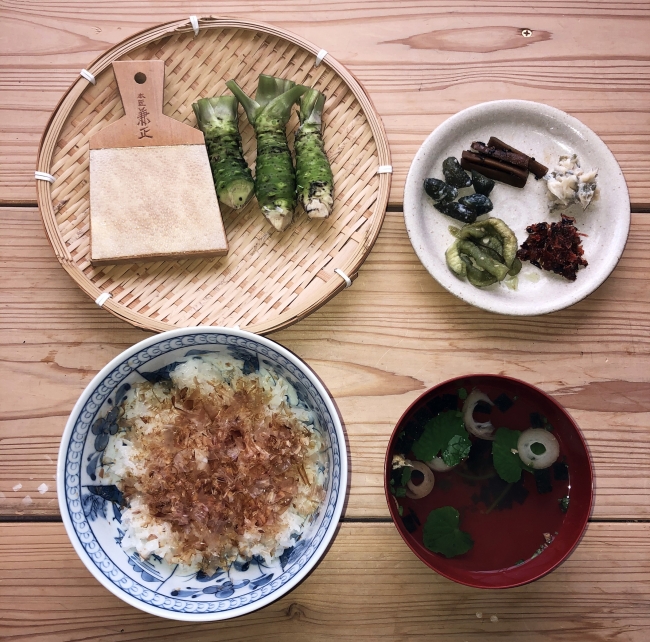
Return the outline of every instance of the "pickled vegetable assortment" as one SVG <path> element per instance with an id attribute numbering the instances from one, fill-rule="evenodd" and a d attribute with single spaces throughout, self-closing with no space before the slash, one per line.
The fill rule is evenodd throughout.
<path id="1" fill-rule="evenodd" d="M 433 205 L 441 212 L 467 224 L 461 229 L 453 227 L 449 230 L 458 239 L 446 250 L 446 262 L 451 271 L 460 277 L 466 278 L 474 287 L 483 288 L 517 275 L 521 268 L 521 262 L 516 258 L 517 240 L 511 229 L 501 219 L 491 218 L 477 223 L 476 218 L 492 211 L 494 205 L 486 195 L 477 192 L 462 197 L 456 201 L 446 200 L 450 194 L 457 193 L 457 189 L 436 179 L 426 179 L 425 190 L 434 199 L 439 199 Z M 475 182 L 480 189 L 489 193 L 494 186 L 494 182 L 488 179 L 482 180 L 477 173 L 473 178 L 466 175 L 472 186 Z M 449 162 L 447 166 L 455 171 L 455 165 Z M 456 182 L 461 183 L 460 179 L 456 174 Z M 446 159 L 446 163 L 455 159 Z"/>
<path id="2" fill-rule="evenodd" d="M 584 181 L 576 155 L 562 157 L 564 174 L 557 168 L 549 174 L 547 168 L 533 158 L 494 137 L 490 137 L 487 144 L 474 140 L 470 150 L 463 151 L 461 162 L 451 155 L 443 160 L 441 170 L 445 180 L 429 176 L 424 181 L 424 191 L 431 199 L 437 211 L 465 224 L 463 228 L 449 227 L 450 232 L 457 238 L 446 250 L 445 257 L 448 268 L 458 277 L 465 278 L 475 287 L 484 288 L 505 281 L 508 287 L 516 290 L 522 260 L 528 260 L 538 268 L 554 272 L 575 281 L 578 268 L 587 265 L 578 233 L 574 225 L 575 220 L 562 213 L 561 223 L 540 223 L 527 227 L 529 236 L 519 250 L 516 236 L 504 221 L 495 217 L 481 221 L 476 219 L 494 211 L 494 205 L 490 198 L 497 181 L 519 188 L 523 188 L 530 172 L 538 179 L 545 178 L 554 196 L 553 209 L 579 202 L 585 209 L 596 192 L 596 169 L 584 173 Z M 571 188 L 569 197 L 558 191 L 561 180 Z"/>

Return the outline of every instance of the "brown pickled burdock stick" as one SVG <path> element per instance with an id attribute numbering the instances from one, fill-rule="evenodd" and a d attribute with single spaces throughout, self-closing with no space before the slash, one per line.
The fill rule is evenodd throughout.
<path id="1" fill-rule="evenodd" d="M 536 179 L 540 179 L 548 173 L 548 168 L 531 157 L 530 157 L 495 137 L 491 137 L 488 141 L 488 146 L 504 152 L 508 152 L 525 156 L 528 160 L 527 168 L 534 175 Z"/>
<path id="2" fill-rule="evenodd" d="M 471 149 L 483 156 L 491 157 L 508 164 L 520 167 L 525 170 L 529 170 L 529 157 L 526 155 L 516 151 L 499 149 L 493 146 L 487 145 L 481 142 L 476 141 L 471 144 Z"/>
<path id="3" fill-rule="evenodd" d="M 504 162 L 488 156 L 483 156 L 475 152 L 463 150 L 460 163 L 462 168 L 468 171 L 474 170 L 487 177 L 522 189 L 525 186 L 528 175 L 528 170 Z"/>

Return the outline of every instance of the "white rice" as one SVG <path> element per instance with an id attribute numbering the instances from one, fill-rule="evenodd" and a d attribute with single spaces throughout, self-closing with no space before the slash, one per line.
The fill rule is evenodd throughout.
<path id="1" fill-rule="evenodd" d="M 244 532 L 236 548 L 229 553 L 230 559 L 260 555 L 268 565 L 273 563 L 285 549 L 294 545 L 310 517 L 318 508 L 324 480 L 324 439 L 314 427 L 314 419 L 311 412 L 299 406 L 299 400 L 295 389 L 286 379 L 279 377 L 261 363 L 259 373 L 244 376 L 242 361 L 216 354 L 209 354 L 188 360 L 169 374 L 177 388 L 199 389 L 204 394 L 214 391 L 209 382 L 222 381 L 232 384 L 242 377 L 257 379 L 261 387 L 271 394 L 270 408 L 276 411 L 283 403 L 309 431 L 310 437 L 304 466 L 310 485 L 301 482 L 293 501 L 279 519 L 282 529 L 274 536 L 267 536 L 258 529 Z M 147 506 L 136 494 L 122 515 L 121 529 L 125 532 L 120 545 L 128 553 L 135 551 L 144 559 L 155 554 L 171 563 L 182 563 L 172 552 L 180 548 L 179 538 L 168 522 L 150 515 Z M 124 412 L 123 419 L 130 420 L 134 430 L 146 434 L 162 431 L 164 425 L 173 423 L 174 411 L 159 408 L 160 401 L 170 398 L 168 387 L 160 384 L 131 387 L 123 404 Z M 121 487 L 121 480 L 128 476 L 135 478 L 145 473 L 147 452 L 140 452 L 130 437 L 130 432 L 120 431 L 110 439 L 103 458 L 103 482 Z M 198 551 L 189 564 L 183 564 L 184 570 L 193 571 L 201 567 L 202 555 Z M 200 461 L 201 453 L 195 451 L 195 460 Z"/>

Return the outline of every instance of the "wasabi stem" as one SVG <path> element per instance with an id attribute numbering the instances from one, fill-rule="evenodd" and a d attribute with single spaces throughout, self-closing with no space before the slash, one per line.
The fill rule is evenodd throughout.
<path id="1" fill-rule="evenodd" d="M 322 113 L 326 98 L 324 94 L 314 89 L 310 89 L 300 97 L 300 125 L 295 137 L 296 168 L 297 190 L 298 198 L 306 212 L 310 218 L 327 218 L 332 211 L 334 202 L 333 195 L 333 174 L 324 149 L 324 144 L 322 136 Z"/>
<path id="2" fill-rule="evenodd" d="M 273 227 L 279 231 L 286 229 L 291 222 L 296 203 L 296 178 L 292 160 L 286 137 L 286 126 L 291 114 L 291 107 L 308 89 L 287 80 L 260 74 L 255 100 L 246 95 L 234 80 L 230 80 L 226 84 L 239 100 L 244 108 L 251 124 L 255 130 L 257 141 L 257 154 L 255 184 L 255 192 L 260 208 Z"/>
<path id="3" fill-rule="evenodd" d="M 241 137 L 238 127 L 237 100 L 233 95 L 201 99 L 192 105 L 197 121 L 197 125 L 204 135 L 217 195 L 222 203 L 234 209 L 240 209 L 251 199 L 254 189 L 254 184 L 251 172 L 244 158 Z"/>

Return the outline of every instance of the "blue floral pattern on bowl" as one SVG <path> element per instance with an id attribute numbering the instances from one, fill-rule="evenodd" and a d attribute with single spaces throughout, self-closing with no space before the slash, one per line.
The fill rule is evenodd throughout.
<path id="1" fill-rule="evenodd" d="M 317 379 L 297 358 L 267 339 L 241 331 L 222 329 L 189 329 L 173 331 L 144 341 L 107 366 L 91 383 L 73 411 L 64 434 L 59 460 L 59 496 L 64 522 L 75 547 L 90 570 L 107 588 L 126 601 L 147 611 L 170 618 L 200 621 L 233 617 L 258 608 L 281 596 L 301 579 L 320 557 L 332 536 L 341 512 L 347 482 L 347 462 L 341 426 L 331 401 Z M 132 385 L 142 380 L 157 381 L 167 377 L 179 363 L 213 352 L 220 352 L 243 362 L 245 373 L 258 371 L 262 367 L 288 380 L 296 390 L 299 406 L 312 412 L 315 428 L 323 434 L 327 447 L 327 462 L 324 472 L 326 495 L 320 508 L 308 521 L 301 536 L 269 567 L 257 556 L 250 560 L 241 560 L 209 576 L 201 572 L 182 575 L 179 567 L 167 563 L 155 555 L 146 560 L 121 548 L 121 494 L 117 487 L 103 484 L 96 473 L 110 436 L 117 432 L 117 408 Z"/>

